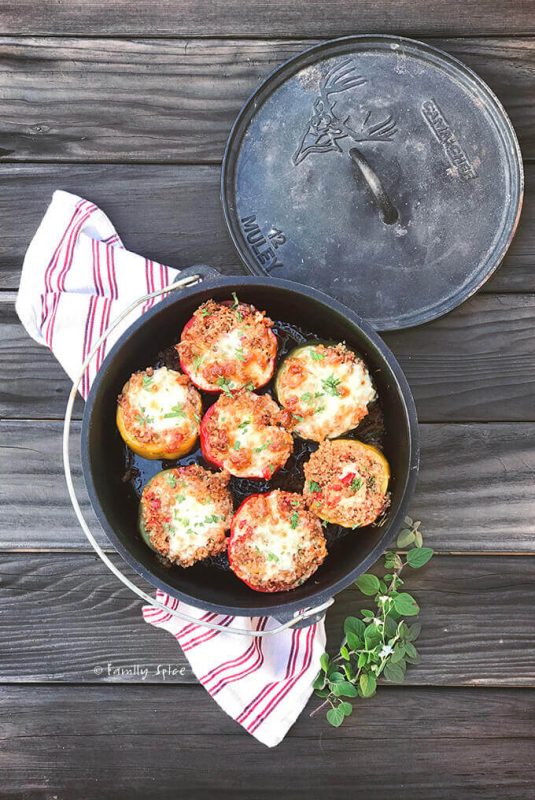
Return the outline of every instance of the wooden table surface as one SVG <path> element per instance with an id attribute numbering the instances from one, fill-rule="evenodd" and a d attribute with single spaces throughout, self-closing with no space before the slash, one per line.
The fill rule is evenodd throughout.
<path id="1" fill-rule="evenodd" d="M 534 798 L 535 626 L 535 124 L 535 4 L 530 0 L 477 0 L 273 1 L 262 5 L 231 0 L 69 0 L 17 0 L 0 8 L 0 169 L 2 178 L 0 230 L 0 422 L 2 523 L 0 527 L 0 797 L 57 800 L 190 797 L 274 798 L 361 797 L 408 799 Z M 439 555 L 409 582 L 423 606 L 422 663 L 409 671 L 405 687 L 382 686 L 374 700 L 360 701 L 345 726 L 336 731 L 306 711 L 280 747 L 266 750 L 224 715 L 197 684 L 172 638 L 142 623 L 139 606 L 90 551 L 68 505 L 60 454 L 61 422 L 70 383 L 51 355 L 28 337 L 17 320 L 13 304 L 24 252 L 56 187 L 90 198 L 108 213 L 129 249 L 177 267 L 204 261 L 228 273 L 241 271 L 222 218 L 218 193 L 220 162 L 228 131 L 243 101 L 272 67 L 321 38 L 363 32 L 400 33 L 432 42 L 474 67 L 498 94 L 515 125 L 526 162 L 526 201 L 518 233 L 502 267 L 480 293 L 453 313 L 425 327 L 385 336 L 407 374 L 417 402 L 423 442 L 421 477 L 412 510 Z M 337 645 L 343 616 L 356 607 L 352 589 L 342 594 L 327 618 L 330 642 Z"/>

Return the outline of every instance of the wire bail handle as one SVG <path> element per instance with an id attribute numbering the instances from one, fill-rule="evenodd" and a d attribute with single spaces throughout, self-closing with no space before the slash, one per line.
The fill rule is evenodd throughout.
<path id="1" fill-rule="evenodd" d="M 334 603 L 333 597 L 318 606 L 295 613 L 289 620 L 270 630 L 259 631 L 231 628 L 192 617 L 178 610 L 167 606 L 148 594 L 135 584 L 114 564 L 95 539 L 84 517 L 75 491 L 71 467 L 69 450 L 72 413 L 79 386 L 87 368 L 103 343 L 125 318 L 129 316 L 139 305 L 168 293 L 195 285 L 205 277 L 199 272 L 178 279 L 166 287 L 149 293 L 137 299 L 115 318 L 99 338 L 83 362 L 78 375 L 71 388 L 65 414 L 62 451 L 65 477 L 70 500 L 79 524 L 93 549 L 110 571 L 130 590 L 152 607 L 157 608 L 185 622 L 192 623 L 209 629 L 256 638 L 272 636 L 314 616 L 318 616 Z M 203 266 L 202 271 L 210 271 Z M 191 269 L 202 269 L 197 266 Z"/>

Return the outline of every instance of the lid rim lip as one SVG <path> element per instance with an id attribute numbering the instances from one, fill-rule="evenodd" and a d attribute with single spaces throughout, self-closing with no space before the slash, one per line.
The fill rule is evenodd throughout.
<path id="1" fill-rule="evenodd" d="M 400 322 L 393 319 L 394 324 L 386 326 L 380 319 L 376 323 L 358 312 L 377 332 L 397 331 L 420 326 L 442 317 L 461 305 L 476 293 L 495 273 L 502 263 L 516 232 L 523 206 L 525 181 L 523 159 L 517 135 L 509 116 L 502 103 L 490 86 L 471 68 L 455 56 L 433 45 L 414 38 L 389 34 L 351 34 L 315 44 L 290 57 L 270 71 L 243 103 L 232 125 L 226 142 L 221 166 L 220 185 L 220 200 L 227 229 L 233 244 L 241 261 L 250 274 L 269 278 L 273 276 L 249 258 L 240 238 L 240 234 L 230 214 L 236 214 L 234 198 L 229 196 L 233 168 L 234 144 L 238 134 L 238 129 L 255 99 L 276 76 L 286 70 L 289 66 L 324 50 L 336 49 L 354 42 L 372 41 L 414 44 L 439 56 L 455 66 L 473 81 L 495 106 L 500 115 L 500 120 L 512 146 L 511 151 L 506 149 L 510 170 L 510 180 L 513 188 L 511 201 L 506 218 L 511 220 L 501 227 L 505 235 L 500 235 L 492 255 L 486 261 L 494 261 L 493 265 L 483 272 L 483 277 L 469 285 L 468 290 L 439 302 L 426 313 L 421 312 L 418 321 Z"/>

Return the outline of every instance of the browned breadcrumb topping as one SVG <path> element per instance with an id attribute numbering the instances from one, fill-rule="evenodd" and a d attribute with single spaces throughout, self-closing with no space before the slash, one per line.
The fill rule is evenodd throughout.
<path id="1" fill-rule="evenodd" d="M 162 390 L 161 384 L 155 379 L 155 371 L 151 366 L 146 369 L 133 374 L 124 386 L 118 397 L 118 404 L 121 408 L 124 424 L 128 433 L 140 442 L 155 444 L 165 444 L 168 450 L 178 449 L 185 440 L 197 435 L 202 407 L 202 403 L 199 393 L 192 384 L 187 376 L 171 370 L 165 371 L 178 386 L 186 387 L 186 401 L 169 414 L 169 424 L 165 429 L 155 430 L 153 426 L 154 420 L 150 410 L 136 402 L 136 390 L 143 389 L 156 398 Z"/>
<path id="2" fill-rule="evenodd" d="M 314 573 L 324 560 L 328 553 L 321 523 L 307 508 L 302 495 L 276 490 L 267 494 L 250 496 L 241 506 L 233 520 L 231 541 L 229 545 L 229 557 L 233 571 L 252 588 L 266 592 L 288 591 L 301 585 Z M 275 553 L 275 544 L 266 543 L 265 534 L 266 529 L 273 532 L 279 547 L 289 547 L 291 567 L 276 567 L 281 558 Z M 259 534 L 260 526 L 264 531 Z"/>
<path id="3" fill-rule="evenodd" d="M 389 506 L 389 494 L 383 490 L 385 479 L 385 466 L 375 451 L 355 440 L 324 441 L 304 466 L 305 479 L 304 496 L 310 510 L 322 518 L 347 527 L 361 527 L 373 523 Z"/>
<path id="4" fill-rule="evenodd" d="M 225 472 L 213 473 L 193 463 L 193 465 L 171 469 L 160 472 L 144 487 L 140 502 L 140 528 L 149 539 L 152 546 L 161 556 L 183 567 L 189 567 L 198 561 L 225 551 L 227 546 L 226 532 L 229 528 L 232 517 L 232 501 L 228 486 L 230 475 Z M 187 504 L 192 498 L 201 503 L 210 503 L 210 509 L 215 508 L 208 516 L 212 519 L 198 532 L 200 542 L 193 552 L 171 556 L 169 538 L 176 520 L 176 509 L 184 504 L 183 514 L 187 518 L 188 511 Z"/>
<path id="5" fill-rule="evenodd" d="M 195 311 L 192 320 L 183 330 L 180 343 L 176 347 L 184 367 L 203 388 L 226 389 L 237 389 L 252 384 L 252 388 L 260 387 L 259 374 L 269 378 L 277 348 L 276 340 L 271 330 L 273 323 L 264 311 L 259 311 L 252 305 L 235 301 L 219 303 L 209 299 Z M 235 332 L 236 346 L 230 351 L 224 343 L 225 336 Z"/>
<path id="6" fill-rule="evenodd" d="M 287 412 L 283 412 L 269 395 L 258 395 L 247 390 L 243 390 L 232 396 L 221 395 L 203 419 L 201 440 L 203 449 L 211 460 L 229 471 L 232 475 L 271 478 L 275 470 L 285 464 L 293 449 L 293 438 L 286 428 L 289 416 Z"/>

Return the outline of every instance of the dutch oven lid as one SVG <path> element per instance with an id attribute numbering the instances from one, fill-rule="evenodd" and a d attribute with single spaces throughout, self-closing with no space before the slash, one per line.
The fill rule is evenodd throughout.
<path id="1" fill-rule="evenodd" d="M 355 309 L 378 330 L 398 329 L 423 323 L 449 311 L 478 289 L 499 265 L 514 234 L 522 201 L 523 179 L 520 151 L 513 128 L 498 99 L 478 76 L 450 55 L 416 41 L 391 36 L 354 36 L 315 46 L 276 69 L 245 104 L 230 134 L 223 165 L 222 200 L 227 224 L 241 258 L 250 272 L 286 278 L 319 288 Z"/>

